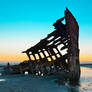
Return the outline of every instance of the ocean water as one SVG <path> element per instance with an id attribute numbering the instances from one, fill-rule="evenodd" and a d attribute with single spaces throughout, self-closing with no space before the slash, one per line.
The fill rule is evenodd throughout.
<path id="1" fill-rule="evenodd" d="M 58 77 L 53 76 L 49 77 L 51 76 L 44 76 L 40 77 L 42 76 L 28 75 L 14 75 L 0 76 L 0 92 L 92 92 L 92 67 L 91 69 L 92 65 L 89 65 L 89 67 L 85 65 L 86 66 L 81 66 L 81 73 L 80 82 L 78 83 L 79 84 L 71 85 L 67 83 L 59 84 L 56 82 L 54 81 L 58 79 Z"/>
<path id="2" fill-rule="evenodd" d="M 18 64 L 22 61 L 0 61 L 0 66 L 3 65 L 7 65 L 9 63 L 12 65 Z"/>

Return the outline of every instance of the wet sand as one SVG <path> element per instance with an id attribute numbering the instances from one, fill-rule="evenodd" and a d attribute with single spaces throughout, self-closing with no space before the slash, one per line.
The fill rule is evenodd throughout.
<path id="1" fill-rule="evenodd" d="M 56 82 L 54 81 L 58 79 L 57 77 L 53 76 L 50 77 L 48 76 L 43 77 L 45 76 L 40 77 L 42 76 L 26 75 L 14 75 L 0 76 L 0 92 L 92 92 L 92 68 L 90 67 L 91 68 L 87 67 L 81 67 L 81 76 L 79 84 L 73 85 L 69 85 L 71 84 L 65 83 L 60 85 Z"/>

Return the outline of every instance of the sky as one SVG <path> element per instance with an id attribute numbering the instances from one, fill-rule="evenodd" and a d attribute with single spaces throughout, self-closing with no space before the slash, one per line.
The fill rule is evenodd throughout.
<path id="1" fill-rule="evenodd" d="M 27 56 L 20 52 L 24 51 L 32 46 L 33 46 L 43 38 L 47 36 L 47 34 L 51 33 L 54 29 L 53 24 L 56 20 L 64 16 L 64 11 L 66 7 L 70 10 L 75 17 L 77 21 L 79 24 L 79 39 L 80 57 L 80 61 L 92 61 L 92 21 L 92 0 L 0 0 L 0 61 L 23 61 L 27 59 Z"/>

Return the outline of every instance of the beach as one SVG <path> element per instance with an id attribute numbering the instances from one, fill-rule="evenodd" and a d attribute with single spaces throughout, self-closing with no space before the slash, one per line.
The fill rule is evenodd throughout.
<path id="1" fill-rule="evenodd" d="M 0 76 L 0 92 L 92 92 L 92 68 L 90 67 L 92 67 L 90 64 L 88 68 L 88 65 L 87 67 L 81 66 L 81 75 L 79 84 L 73 85 L 71 85 L 67 83 L 59 84 L 56 82 L 55 81 L 60 77 L 54 76 L 43 76 L 27 75 L 14 75 Z"/>

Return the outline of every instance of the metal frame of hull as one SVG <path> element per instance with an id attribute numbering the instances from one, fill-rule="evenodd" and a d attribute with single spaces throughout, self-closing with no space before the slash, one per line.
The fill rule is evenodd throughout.
<path id="1" fill-rule="evenodd" d="M 60 71 L 64 70 L 67 74 L 68 72 L 68 79 L 71 81 L 78 81 L 80 77 L 80 72 L 79 55 L 79 49 L 78 45 L 79 46 L 78 42 L 79 34 L 79 28 L 78 24 L 75 19 L 74 17 L 68 9 L 66 9 L 65 12 L 65 16 L 62 18 L 56 21 L 57 22 L 53 24 L 55 28 L 55 29 L 52 33 L 48 34 L 48 36 L 47 37 L 43 39 L 38 43 L 34 46 L 30 48 L 23 52 L 24 53 L 26 53 L 29 59 L 31 67 L 30 70 L 35 69 L 37 66 L 38 65 L 43 68 L 45 69 L 45 68 L 49 66 L 49 67 L 54 66 L 54 68 L 56 71 Z M 66 23 L 64 24 L 61 22 L 64 20 L 64 18 Z M 53 71 L 51 68 L 50 69 Z M 66 52 L 63 52 L 64 51 Z"/>

